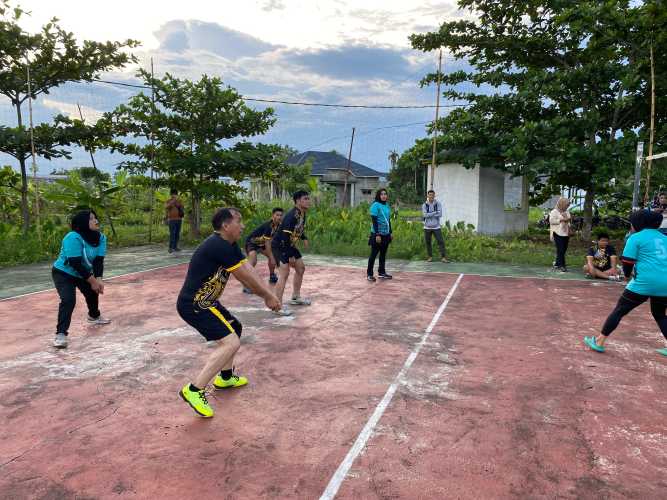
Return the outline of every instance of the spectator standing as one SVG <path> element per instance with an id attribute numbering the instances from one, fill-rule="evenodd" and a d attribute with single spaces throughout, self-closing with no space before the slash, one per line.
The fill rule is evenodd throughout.
<path id="1" fill-rule="evenodd" d="M 567 198 L 561 197 L 558 201 L 555 208 L 549 213 L 550 233 L 550 239 L 554 242 L 556 249 L 556 259 L 553 266 L 554 271 L 567 272 L 566 261 L 565 257 L 569 243 L 571 216 L 568 210 L 570 203 Z"/>
<path id="2" fill-rule="evenodd" d="M 442 233 L 440 221 L 443 214 L 442 205 L 435 197 L 435 191 L 429 190 L 427 194 L 427 199 L 422 206 L 422 212 L 424 224 L 424 234 L 427 253 L 427 262 L 432 262 L 432 238 L 434 235 L 438 244 L 442 262 L 447 262 L 444 239 Z"/>
<path id="3" fill-rule="evenodd" d="M 182 203 L 178 196 L 178 189 L 171 189 L 170 193 L 170 197 L 165 206 L 166 212 L 166 218 L 169 229 L 169 253 L 180 252 L 181 250 L 178 246 L 183 217 L 184 217 L 184 208 Z"/>

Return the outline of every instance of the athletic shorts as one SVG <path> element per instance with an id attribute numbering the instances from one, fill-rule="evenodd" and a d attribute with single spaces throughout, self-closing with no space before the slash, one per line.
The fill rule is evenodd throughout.
<path id="1" fill-rule="evenodd" d="M 195 309 L 192 304 L 183 304 L 180 300 L 177 304 L 177 311 L 183 320 L 198 331 L 207 341 L 211 341 L 223 339 L 228 335 L 234 333 L 240 338 L 242 331 L 242 323 L 217 301 L 208 309 Z"/>
<path id="2" fill-rule="evenodd" d="M 288 247 L 282 247 L 272 246 L 272 252 L 275 259 L 277 263 L 288 264 L 291 257 L 292 258 L 301 260 L 302 256 L 298 249 L 292 246 Z"/>
<path id="3" fill-rule="evenodd" d="M 252 251 L 256 251 L 254 252 L 260 253 L 264 252 L 267 248 L 263 245 L 258 245 L 252 242 L 248 241 L 245 246 L 246 254 L 250 253 Z"/>

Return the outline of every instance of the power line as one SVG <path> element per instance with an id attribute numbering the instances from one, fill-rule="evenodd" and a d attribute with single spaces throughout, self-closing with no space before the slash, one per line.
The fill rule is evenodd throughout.
<path id="1" fill-rule="evenodd" d="M 366 109 L 429 109 L 437 107 L 433 105 L 370 105 L 348 104 L 340 104 L 320 103 L 296 101 L 291 101 L 272 99 L 265 99 L 241 96 L 244 100 L 248 101 L 279 104 L 318 107 L 345 108 Z M 93 81 L 112 85 L 143 89 L 150 89 L 149 86 L 112 81 L 100 79 L 94 79 Z M 469 104 L 458 103 L 460 104 L 444 104 L 439 107 L 465 107 Z"/>

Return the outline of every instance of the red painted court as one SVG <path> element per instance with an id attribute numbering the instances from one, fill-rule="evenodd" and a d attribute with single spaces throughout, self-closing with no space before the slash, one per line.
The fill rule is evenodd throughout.
<path id="1" fill-rule="evenodd" d="M 138 498 L 185 499 L 320 498 L 390 498 L 631 498 L 654 499 L 667 497 L 667 360 L 654 352 L 662 338 L 645 305 L 630 315 L 611 339 L 607 354 L 596 354 L 583 346 L 582 336 L 597 331 L 623 288 L 615 284 L 554 280 L 503 278 L 450 274 L 396 273 L 393 282 L 366 283 L 363 269 L 309 267 L 303 286 L 314 305 L 296 310 L 294 318 L 278 318 L 264 309 L 259 299 L 242 295 L 239 283 L 230 283 L 222 301 L 245 323 L 237 370 L 251 379 L 248 387 L 211 395 L 215 418 L 199 419 L 178 396 L 178 390 L 198 369 L 210 347 L 175 314 L 175 299 L 187 266 L 182 265 L 109 280 L 100 306 L 115 321 L 108 327 L 90 327 L 82 322 L 86 310 L 80 295 L 67 351 L 50 348 L 57 305 L 55 290 L 0 302 L 0 373 L 2 437 L 0 444 L 0 499 Z M 358 443 L 359 455 L 349 456 L 364 428 L 368 440 Z"/>

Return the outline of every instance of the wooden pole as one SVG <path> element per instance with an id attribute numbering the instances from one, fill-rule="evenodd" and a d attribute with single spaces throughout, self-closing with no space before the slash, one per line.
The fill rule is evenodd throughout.
<path id="1" fill-rule="evenodd" d="M 90 149 L 89 150 L 89 154 L 91 159 L 92 165 L 95 170 L 97 170 L 96 164 L 93 153 L 92 148 Z M 82 122 L 84 121 L 84 117 L 83 117 L 81 108 L 79 103 L 77 101 L 77 107 L 79 112 L 80 118 Z"/>
<path id="2" fill-rule="evenodd" d="M 353 143 L 354 142 L 355 128 L 352 128 L 352 133 L 348 156 L 345 176 L 344 187 L 342 206 L 347 206 L 347 201 L 348 179 L 351 172 L 350 168 L 352 151 Z"/>
<path id="3" fill-rule="evenodd" d="M 655 73 L 654 60 L 653 45 L 651 41 L 650 49 L 651 93 L 651 104 L 650 127 L 650 133 L 648 149 L 647 164 L 647 174 L 646 187 L 644 199 L 644 207 L 649 203 L 650 190 L 651 172 L 653 157 L 653 149 L 655 126 Z"/>
<path id="4" fill-rule="evenodd" d="M 436 102 L 436 106 L 434 126 L 433 134 L 432 157 L 430 172 L 430 189 L 433 189 L 436 164 L 437 140 L 438 130 L 437 125 L 439 117 L 440 98 L 442 63 L 442 49 L 440 49 L 437 79 Z"/>
<path id="5" fill-rule="evenodd" d="M 152 244 L 152 234 L 154 214 L 155 185 L 154 180 L 154 171 L 153 167 L 155 158 L 154 147 L 154 141 L 153 124 L 151 123 L 150 141 L 151 147 L 150 183 L 150 202 L 149 221 L 148 242 Z M 150 60 L 151 68 L 151 113 L 153 114 L 155 107 L 155 90 L 153 82 L 154 76 L 154 68 L 153 59 L 152 56 Z M 151 122 L 155 117 L 151 116 Z"/>
<path id="6" fill-rule="evenodd" d="M 33 179 L 35 194 L 35 216 L 37 224 L 37 233 L 39 238 L 41 239 L 40 203 L 39 188 L 37 180 L 36 147 L 35 149 L 34 136 L 33 114 L 32 103 L 31 81 L 30 68 L 30 63 L 26 55 L 26 58 L 28 95 L 29 115 L 30 137 L 32 163 L 31 168 L 33 175 Z"/>

